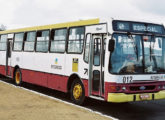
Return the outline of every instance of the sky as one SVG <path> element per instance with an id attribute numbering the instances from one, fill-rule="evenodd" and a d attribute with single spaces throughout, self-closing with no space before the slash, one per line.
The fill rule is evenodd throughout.
<path id="1" fill-rule="evenodd" d="M 131 20 L 142 21 L 146 21 L 158 23 L 163 24 L 163 22 L 165 26 L 165 0 L 0 0 L 0 9 L 1 13 L 0 18 L 0 23 L 6 25 L 8 30 L 9 29 L 20 28 L 25 27 L 42 25 L 59 23 L 73 21 L 89 19 L 98 18 L 104 18 L 108 19 L 112 18 L 117 19 Z"/>

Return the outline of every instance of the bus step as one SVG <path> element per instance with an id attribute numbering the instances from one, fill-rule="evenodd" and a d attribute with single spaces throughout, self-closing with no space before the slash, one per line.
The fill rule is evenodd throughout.
<path id="1" fill-rule="evenodd" d="M 95 99 L 103 101 L 105 101 L 104 98 L 96 96 L 89 95 L 91 96 L 88 97 Z"/>

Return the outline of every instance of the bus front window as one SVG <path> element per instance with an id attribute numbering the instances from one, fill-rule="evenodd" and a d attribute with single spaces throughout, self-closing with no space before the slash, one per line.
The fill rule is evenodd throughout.
<path id="1" fill-rule="evenodd" d="M 164 56 L 165 50 L 165 43 L 164 41 L 165 39 L 161 37 L 145 36 L 148 39 L 143 39 L 143 36 L 141 35 L 136 35 L 118 34 L 114 34 L 113 37 L 115 40 L 115 50 L 111 54 L 110 58 L 110 62 L 109 69 L 111 73 L 116 74 L 132 74 L 151 73 L 161 73 L 165 72 L 165 54 Z M 144 46 L 144 47 L 141 46 L 145 45 Z"/>
<path id="2" fill-rule="evenodd" d="M 150 36 L 149 35 L 148 40 L 144 41 L 144 54 L 145 58 L 144 56 L 145 62 L 145 72 L 148 73 L 161 73 L 165 72 L 165 54 L 164 56 L 165 50 L 165 43 L 164 41 L 165 39 L 161 37 L 158 37 Z"/>
<path id="3" fill-rule="evenodd" d="M 138 69 L 138 73 L 142 73 L 143 72 L 142 61 L 142 51 L 141 36 L 137 35 L 133 35 L 119 34 L 114 34 L 113 38 L 115 39 L 115 49 L 111 55 L 111 59 L 110 72 L 116 74 L 124 74 L 131 73 L 133 74 L 137 72 L 137 68 Z"/>

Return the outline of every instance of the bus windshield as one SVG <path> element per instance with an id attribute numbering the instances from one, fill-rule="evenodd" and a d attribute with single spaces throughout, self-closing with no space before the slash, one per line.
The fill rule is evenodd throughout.
<path id="1" fill-rule="evenodd" d="M 165 73 L 165 39 L 164 37 L 160 37 L 148 35 L 142 35 L 114 34 L 113 37 L 115 41 L 115 49 L 111 54 L 110 58 L 110 62 L 109 69 L 111 73 L 116 74 L 140 74 L 144 73 L 148 74 L 150 73 L 152 74 L 156 73 L 158 74 Z"/>

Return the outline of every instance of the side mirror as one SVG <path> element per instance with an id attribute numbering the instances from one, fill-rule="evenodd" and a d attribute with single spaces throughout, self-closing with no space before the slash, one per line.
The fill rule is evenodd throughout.
<path id="1" fill-rule="evenodd" d="M 109 42 L 108 50 L 111 52 L 115 51 L 114 50 L 115 44 L 115 40 L 113 39 L 112 38 Z"/>

